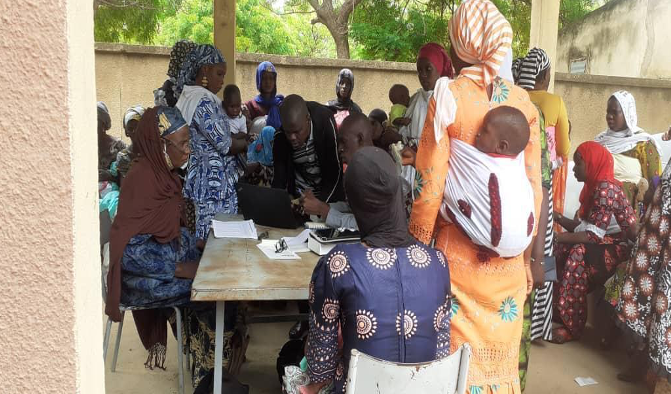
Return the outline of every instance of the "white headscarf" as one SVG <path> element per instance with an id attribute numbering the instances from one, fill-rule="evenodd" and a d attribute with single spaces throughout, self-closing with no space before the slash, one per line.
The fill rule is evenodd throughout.
<path id="1" fill-rule="evenodd" d="M 650 135 L 644 132 L 637 124 L 637 116 L 635 100 L 632 94 L 626 91 L 622 90 L 616 92 L 611 96 L 617 100 L 621 107 L 627 127 L 627 129 L 620 131 L 616 131 L 608 129 L 596 136 L 594 140 L 609 150 L 613 154 L 623 153 L 635 148 L 638 143 L 648 141 L 652 141 L 659 154 L 663 151 L 656 140 Z"/>
<path id="2" fill-rule="evenodd" d="M 136 120 L 139 121 L 146 110 L 140 105 L 136 105 L 134 106 L 129 108 L 124 115 L 123 124 L 124 129 L 126 128 L 128 123 L 132 120 Z"/>

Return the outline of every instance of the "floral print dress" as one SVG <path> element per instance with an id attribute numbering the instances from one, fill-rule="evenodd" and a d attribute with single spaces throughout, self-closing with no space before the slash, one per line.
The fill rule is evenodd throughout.
<path id="1" fill-rule="evenodd" d="M 618 265 L 629 257 L 629 249 L 624 235 L 630 226 L 637 222 L 637 218 L 621 187 L 613 183 L 605 181 L 599 184 L 593 194 L 593 205 L 586 219 L 574 232 L 585 231 L 593 243 L 565 244 L 557 244 L 555 250 L 557 262 L 558 278 L 554 301 L 559 317 L 574 339 L 580 338 L 587 320 L 587 295 L 596 285 L 603 285 L 612 274 Z M 606 235 L 606 230 L 614 216 L 622 232 L 617 234 Z"/>
<path id="2" fill-rule="evenodd" d="M 310 322 L 306 356 L 308 365 L 307 372 L 311 383 L 334 382 L 335 393 L 344 393 L 351 350 L 356 349 L 368 355 L 389 361 L 407 363 L 427 362 L 445 357 L 450 354 L 450 317 L 452 312 L 449 271 L 445 257 L 441 252 L 418 243 L 405 248 L 370 248 L 360 244 L 340 244 L 320 260 L 315 269 L 309 286 Z M 341 350 L 338 343 L 339 326 L 342 331 L 343 345 Z"/>
<path id="3" fill-rule="evenodd" d="M 655 192 L 652 202 L 646 214 L 635 246 L 625 270 L 624 283 L 617 307 L 617 322 L 640 343 L 647 344 L 652 369 L 659 378 L 669 378 L 671 374 L 671 310 L 669 306 L 671 302 L 671 246 L 669 242 L 671 223 L 671 166 L 667 165 L 662 176 L 660 185 Z"/>

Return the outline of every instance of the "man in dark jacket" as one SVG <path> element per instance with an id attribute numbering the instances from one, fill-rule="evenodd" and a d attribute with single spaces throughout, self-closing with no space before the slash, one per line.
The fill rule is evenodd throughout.
<path id="1" fill-rule="evenodd" d="M 272 187 L 277 188 L 286 188 L 289 193 L 297 197 L 305 193 L 311 193 L 320 200 L 326 202 L 340 201 L 344 200 L 344 191 L 342 185 L 342 169 L 337 150 L 335 121 L 331 110 L 327 107 L 315 102 L 306 102 L 299 95 L 288 95 L 280 107 L 280 114 L 282 125 L 281 132 L 276 135 L 273 146 L 274 176 Z"/>

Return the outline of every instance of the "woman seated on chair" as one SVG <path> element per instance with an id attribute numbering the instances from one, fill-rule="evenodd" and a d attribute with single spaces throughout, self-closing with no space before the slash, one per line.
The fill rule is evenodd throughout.
<path id="1" fill-rule="evenodd" d="M 627 199 L 621 183 L 614 178 L 614 162 L 611 153 L 597 142 L 589 141 L 581 144 L 574 155 L 574 172 L 577 180 L 584 183 L 580 196 L 580 206 L 576 219 L 569 219 L 555 212 L 555 221 L 568 231 L 555 235 L 558 276 L 558 284 L 553 302 L 563 325 L 553 330 L 552 343 L 562 343 L 580 338 L 587 320 L 587 295 L 594 286 L 601 285 L 611 276 L 618 265 L 629 257 L 630 250 L 626 240 L 635 240 L 637 228 L 637 217 L 631 205 Z M 621 230 L 617 233 L 606 233 L 613 217 Z"/>
<path id="2" fill-rule="evenodd" d="M 195 275 L 203 246 L 184 226 L 182 183 L 175 171 L 187 162 L 190 153 L 189 140 L 189 129 L 178 109 L 167 107 L 158 107 L 147 110 L 141 119 L 136 131 L 134 142 L 136 157 L 122 187 L 117 216 L 110 231 L 110 261 L 106 313 L 113 321 L 121 321 L 123 317 L 118 306 L 153 309 L 134 310 L 133 317 L 142 342 L 149 353 L 145 366 L 151 369 L 155 367 L 163 369 L 166 355 L 167 327 L 166 323 L 172 312 L 171 306 L 184 306 L 189 303 L 192 281 Z M 192 349 L 203 350 L 194 352 L 194 365 L 193 382 L 196 386 L 202 377 L 213 368 L 205 361 L 213 357 L 200 353 L 214 348 L 213 306 L 206 304 L 190 305 L 185 314 L 189 323 L 193 317 L 191 332 Z"/>
<path id="3" fill-rule="evenodd" d="M 356 349 L 366 354 L 392 362 L 411 363 L 432 361 L 449 355 L 450 343 L 450 278 L 446 260 L 442 252 L 425 246 L 413 238 L 408 232 L 401 181 L 392 160 L 386 152 L 378 148 L 366 147 L 357 151 L 349 162 L 344 180 L 346 194 L 360 230 L 362 241 L 356 244 L 340 244 L 320 260 L 314 271 L 310 285 L 309 300 L 311 307 L 309 332 L 306 351 L 307 371 L 311 384 L 306 387 L 315 392 L 329 385 L 334 392 L 344 392 L 351 350 Z M 342 333 L 342 350 L 338 345 L 339 329 Z"/>

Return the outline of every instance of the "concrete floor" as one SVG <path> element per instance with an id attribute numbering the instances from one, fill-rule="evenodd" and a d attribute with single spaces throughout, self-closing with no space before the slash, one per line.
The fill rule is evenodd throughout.
<path id="1" fill-rule="evenodd" d="M 546 343 L 534 344 L 531 351 L 530 366 L 526 394 L 544 393 L 579 394 L 602 393 L 615 394 L 646 393 L 644 386 L 624 383 L 617 380 L 615 375 L 626 365 L 627 357 L 621 349 L 604 352 L 599 349 L 596 330 L 588 330 L 581 341 L 560 345 Z M 114 341 L 117 325 L 114 326 L 111 338 L 106 371 L 106 394 L 136 394 L 157 393 L 178 394 L 176 342 L 169 334 L 166 370 L 146 370 L 143 365 L 146 358 L 146 354 L 139 340 L 131 315 L 127 313 L 126 322 L 124 326 L 116 373 L 110 372 Z M 250 394 L 281 394 L 276 373 L 275 364 L 277 355 L 286 338 L 291 323 L 253 324 L 250 333 L 252 340 L 247 352 L 247 361 L 243 366 L 240 381 L 251 385 Z M 598 383 L 594 386 L 580 387 L 573 381 L 577 376 L 594 378 Z M 187 374 L 186 394 L 192 393 Z"/>

